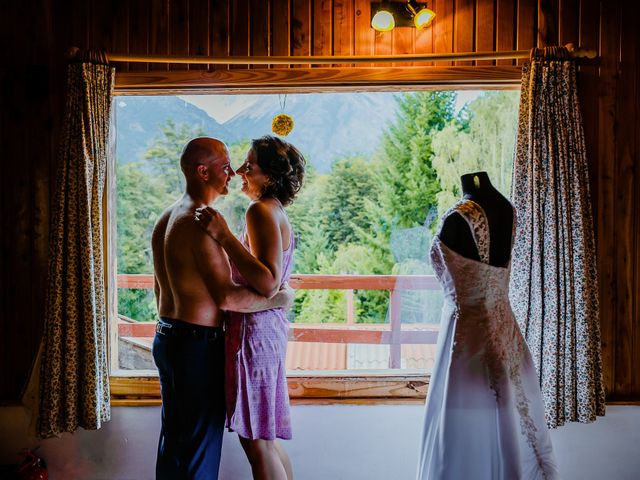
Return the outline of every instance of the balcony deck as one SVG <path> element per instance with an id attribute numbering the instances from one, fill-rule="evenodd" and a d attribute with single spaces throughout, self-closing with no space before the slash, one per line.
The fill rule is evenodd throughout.
<path id="1" fill-rule="evenodd" d="M 287 362 L 287 370 L 366 370 L 392 368 L 399 369 L 430 369 L 433 363 L 439 326 L 432 324 L 402 324 L 402 292 L 412 290 L 439 290 L 440 286 L 433 275 L 308 275 L 299 274 L 291 276 L 290 285 L 295 289 L 324 290 L 347 290 L 346 323 L 291 323 Z M 353 294 L 354 290 L 385 290 L 389 292 L 389 323 L 382 324 L 360 323 L 355 322 Z M 155 322 L 138 322 L 120 315 L 118 322 L 118 335 L 120 339 L 139 348 L 146 348 L 150 351 L 152 339 L 155 332 Z M 117 288 L 138 289 L 153 289 L 153 276 L 145 274 L 120 274 L 117 279 Z"/>

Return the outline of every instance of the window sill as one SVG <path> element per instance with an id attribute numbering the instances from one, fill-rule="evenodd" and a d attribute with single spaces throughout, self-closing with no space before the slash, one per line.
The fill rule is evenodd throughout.
<path id="1" fill-rule="evenodd" d="M 424 403 L 430 377 L 423 372 L 409 372 L 400 370 L 392 371 L 362 371 L 357 374 L 353 371 L 291 372 L 287 375 L 291 404 L 417 404 Z M 155 373 L 150 371 L 153 375 L 147 375 L 147 372 L 136 371 L 125 377 L 123 371 L 118 371 L 111 379 L 111 397 L 113 406 L 155 406 L 161 404 L 159 379 Z"/>

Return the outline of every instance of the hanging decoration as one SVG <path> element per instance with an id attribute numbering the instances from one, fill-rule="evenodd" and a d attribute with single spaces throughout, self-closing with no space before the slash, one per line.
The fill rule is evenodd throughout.
<path id="1" fill-rule="evenodd" d="M 272 131 L 280 136 L 286 136 L 293 130 L 294 124 L 293 118 L 289 115 L 284 112 L 286 106 L 286 99 L 287 95 L 285 93 L 284 96 L 278 95 L 280 106 L 281 111 L 283 112 L 275 116 L 272 121 Z"/>

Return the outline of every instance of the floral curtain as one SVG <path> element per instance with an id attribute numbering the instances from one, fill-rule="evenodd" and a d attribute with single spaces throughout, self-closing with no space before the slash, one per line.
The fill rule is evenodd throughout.
<path id="1" fill-rule="evenodd" d="M 103 260 L 103 196 L 108 153 L 108 140 L 114 79 L 114 70 L 107 65 L 103 56 L 88 52 L 93 57 L 69 65 L 66 109 L 56 182 L 56 188 L 50 239 L 50 259 L 45 322 L 42 348 L 37 433 L 42 439 L 81 428 L 97 429 L 110 418 L 110 396 L 108 379 L 106 311 Z"/>
<path id="2" fill-rule="evenodd" d="M 531 61 L 523 66 L 518 133 L 512 184 L 512 200 L 518 212 L 517 234 L 514 246 L 510 295 L 514 312 L 530 349 L 539 374 L 549 427 L 556 427 L 570 421 L 589 422 L 606 412 L 601 360 L 597 272 L 585 144 L 577 92 L 575 63 L 565 48 L 554 48 L 534 49 Z"/>

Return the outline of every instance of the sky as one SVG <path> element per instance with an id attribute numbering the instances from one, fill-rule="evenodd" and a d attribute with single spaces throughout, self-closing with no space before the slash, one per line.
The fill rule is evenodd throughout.
<path id="1" fill-rule="evenodd" d="M 194 105 L 207 113 L 211 117 L 220 123 L 224 123 L 249 106 L 256 101 L 258 95 L 242 95 L 230 94 L 228 95 L 200 95 L 178 96 L 183 100 Z"/>
<path id="2" fill-rule="evenodd" d="M 249 106 L 257 100 L 258 95 L 240 95 L 230 94 L 228 95 L 201 95 L 179 96 L 183 100 L 196 106 L 204 111 L 211 117 L 220 123 L 224 123 Z M 455 107 L 456 113 L 467 103 L 478 97 L 483 92 L 478 90 L 459 90 Z"/>

